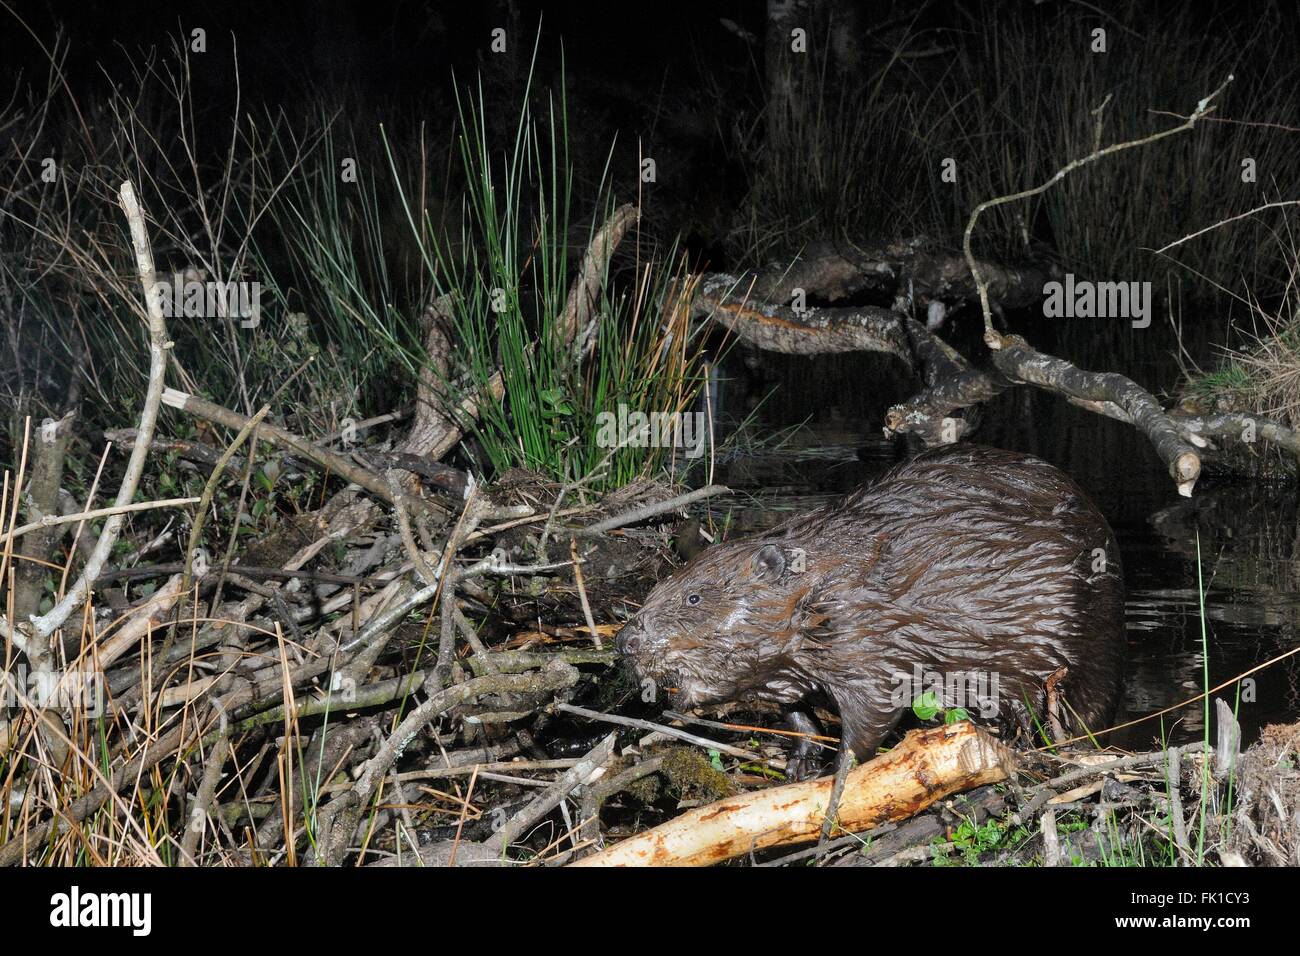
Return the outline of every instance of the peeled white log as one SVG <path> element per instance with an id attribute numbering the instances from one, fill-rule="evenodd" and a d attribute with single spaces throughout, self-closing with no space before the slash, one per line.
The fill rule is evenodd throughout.
<path id="1" fill-rule="evenodd" d="M 707 866 L 760 849 L 816 840 L 820 832 L 833 783 L 831 776 L 731 797 L 694 810 L 573 864 L 577 866 Z M 1004 745 L 966 721 L 909 733 L 897 747 L 850 772 L 836 814 L 840 829 L 851 832 L 866 831 L 886 822 L 906 819 L 953 793 L 1005 780 L 1015 768 L 1012 754 Z"/>

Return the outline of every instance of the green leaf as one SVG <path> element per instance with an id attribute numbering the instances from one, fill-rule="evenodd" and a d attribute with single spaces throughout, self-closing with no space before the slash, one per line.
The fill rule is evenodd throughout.
<path id="1" fill-rule="evenodd" d="M 920 720 L 929 720 L 936 716 L 941 709 L 941 704 L 937 696 L 931 691 L 927 691 L 915 699 L 912 706 L 913 711 Z"/>

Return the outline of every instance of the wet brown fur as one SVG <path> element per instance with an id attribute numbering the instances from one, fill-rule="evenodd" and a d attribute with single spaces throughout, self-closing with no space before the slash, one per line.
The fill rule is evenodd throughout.
<path id="1" fill-rule="evenodd" d="M 1117 701 L 1124 652 L 1123 589 L 1118 550 L 1110 527 L 1080 489 L 1055 467 L 1028 455 L 961 444 L 927 452 L 836 504 L 792 519 L 760 537 L 714 545 L 654 589 L 617 641 L 638 675 L 679 690 L 678 704 L 686 706 L 750 698 L 790 705 L 823 694 L 839 709 L 845 742 L 861 760 L 868 758 L 905 711 L 914 694 L 900 704 L 896 674 L 912 676 L 914 666 L 944 675 L 975 672 L 998 679 L 994 721 L 1044 715 L 1044 680 L 1065 665 L 1063 723 L 1073 732 L 1103 727 Z M 1104 557 L 1104 569 L 1097 570 L 1097 548 Z"/>

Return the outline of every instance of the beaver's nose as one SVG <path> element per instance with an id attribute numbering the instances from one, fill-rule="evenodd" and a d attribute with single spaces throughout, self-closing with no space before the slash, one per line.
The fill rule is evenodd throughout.
<path id="1" fill-rule="evenodd" d="M 622 655 L 634 655 L 640 650 L 644 636 L 640 630 L 634 624 L 627 624 L 619 633 L 615 641 L 616 649 Z"/>

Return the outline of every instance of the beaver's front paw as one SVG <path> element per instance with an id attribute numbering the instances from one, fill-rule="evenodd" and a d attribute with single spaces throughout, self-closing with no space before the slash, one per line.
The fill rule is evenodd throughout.
<path id="1" fill-rule="evenodd" d="M 812 779 L 822 775 L 826 763 L 824 750 L 813 738 L 821 734 L 821 727 L 812 716 L 802 710 L 791 710 L 786 712 L 786 722 L 789 729 L 805 736 L 794 738 L 787 759 L 785 775 L 789 781 L 798 781 Z"/>
<path id="2" fill-rule="evenodd" d="M 800 744 L 787 758 L 785 774 L 787 779 L 792 782 L 814 779 L 823 775 L 823 771 L 826 765 L 821 756 L 820 748 L 812 744 Z"/>

